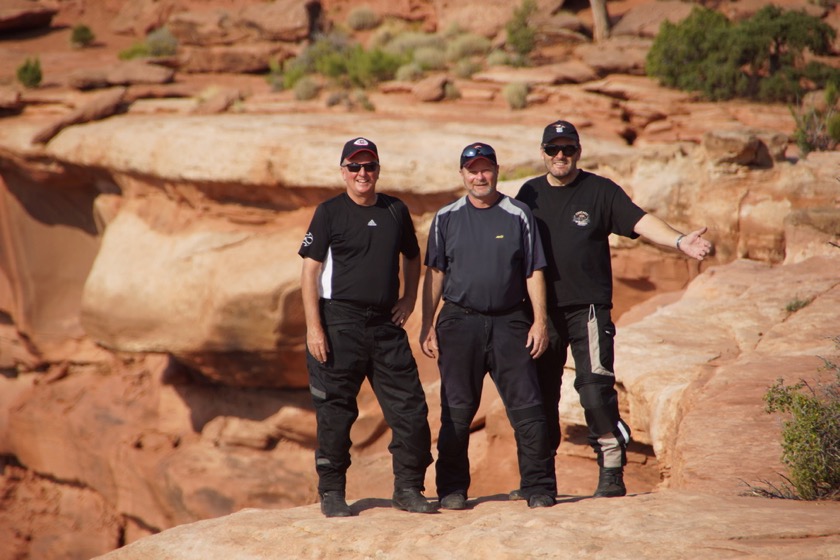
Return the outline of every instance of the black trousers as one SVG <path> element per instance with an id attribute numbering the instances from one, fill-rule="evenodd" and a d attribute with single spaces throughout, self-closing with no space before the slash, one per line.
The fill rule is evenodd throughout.
<path id="1" fill-rule="evenodd" d="M 317 422 L 316 470 L 319 477 L 319 494 L 331 490 L 345 490 L 346 472 L 350 465 L 351 427 L 358 416 L 357 397 L 364 379 L 368 378 L 392 433 L 389 449 L 392 455 L 395 489 L 416 488 L 423 490 L 426 469 L 432 463 L 430 430 L 428 422 L 428 408 L 416 365 L 405 331 L 391 322 L 391 311 L 334 300 L 321 300 L 321 314 L 330 350 L 327 362 L 321 365 L 307 351 L 307 363 Z"/>
<path id="2" fill-rule="evenodd" d="M 436 329 L 438 339 L 442 410 L 436 467 L 437 494 L 442 497 L 455 492 L 467 494 L 471 482 L 468 453 L 470 425 L 479 407 L 484 375 L 489 372 L 500 394 L 516 437 L 522 491 L 526 498 L 536 494 L 557 495 L 553 456 L 548 446 L 547 431 L 535 363 L 525 345 L 532 321 L 525 306 L 500 314 L 483 314 L 446 302 L 439 314 Z"/>
<path id="3" fill-rule="evenodd" d="M 589 431 L 589 442 L 603 467 L 603 459 L 599 437 L 612 432 L 621 446 L 622 464 L 626 463 L 626 446 L 630 439 L 630 429 L 622 420 L 619 413 L 618 396 L 615 389 L 614 360 L 614 339 L 616 328 L 612 321 L 609 305 L 582 305 L 548 309 L 549 347 L 537 361 L 538 376 L 547 419 L 550 447 L 554 455 L 559 446 L 561 437 L 558 411 L 563 371 L 570 345 L 575 364 L 576 373 L 574 386 L 578 393 Z"/>

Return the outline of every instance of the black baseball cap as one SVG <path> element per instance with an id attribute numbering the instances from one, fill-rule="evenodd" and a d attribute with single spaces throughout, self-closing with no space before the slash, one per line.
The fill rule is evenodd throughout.
<path id="1" fill-rule="evenodd" d="M 497 166 L 497 159 L 496 154 L 493 148 L 487 144 L 481 143 L 474 143 L 465 147 L 462 151 L 460 158 L 460 168 L 462 168 L 473 160 L 481 158 L 485 159 Z"/>
<path id="2" fill-rule="evenodd" d="M 546 126 L 543 133 L 542 142 L 543 145 L 550 143 L 553 140 L 557 138 L 567 138 L 573 140 L 579 144 L 579 136 L 575 127 L 567 121 L 562 120 L 558 120 Z"/>
<path id="3" fill-rule="evenodd" d="M 343 163 L 345 159 L 348 159 L 361 152 L 369 152 L 375 157 L 376 161 L 379 161 L 377 146 L 371 141 L 362 137 L 357 137 L 346 142 L 343 148 L 341 156 L 340 163 Z"/>

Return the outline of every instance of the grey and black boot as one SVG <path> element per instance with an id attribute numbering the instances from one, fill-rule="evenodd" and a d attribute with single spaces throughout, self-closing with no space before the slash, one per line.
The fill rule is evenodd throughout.
<path id="1" fill-rule="evenodd" d="M 619 467 L 615 468 L 607 468 L 601 467 L 600 470 L 598 486 L 594 494 L 595 497 L 618 497 L 625 496 L 627 492 L 623 479 L 623 468 Z"/>

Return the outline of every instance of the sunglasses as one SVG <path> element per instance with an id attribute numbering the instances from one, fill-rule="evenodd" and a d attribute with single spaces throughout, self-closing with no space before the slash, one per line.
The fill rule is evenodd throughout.
<path id="1" fill-rule="evenodd" d="M 368 163 L 352 163 L 342 164 L 341 167 L 345 167 L 348 171 L 354 173 L 358 173 L 363 167 L 366 172 L 371 173 L 379 170 L 379 162 L 370 162 Z"/>
<path id="2" fill-rule="evenodd" d="M 561 151 L 565 157 L 570 157 L 576 154 L 580 146 L 574 145 L 567 145 L 545 144 L 543 148 L 544 153 L 551 157 L 558 155 Z"/>
<path id="3" fill-rule="evenodd" d="M 491 147 L 487 146 L 476 146 L 467 148 L 463 151 L 461 157 L 464 159 L 470 159 L 479 156 L 486 157 L 493 156 L 495 159 L 495 151 Z"/>

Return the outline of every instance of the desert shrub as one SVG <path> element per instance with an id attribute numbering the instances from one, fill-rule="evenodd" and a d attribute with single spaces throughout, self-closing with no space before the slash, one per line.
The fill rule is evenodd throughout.
<path id="1" fill-rule="evenodd" d="M 121 60 L 127 60 L 146 57 L 150 56 L 148 46 L 144 43 L 135 43 L 118 53 L 118 58 Z"/>
<path id="2" fill-rule="evenodd" d="M 529 24 L 530 17 L 537 12 L 537 5 L 535 0 L 523 0 L 521 5 L 513 11 L 513 15 L 510 21 L 506 24 L 505 28 L 507 33 L 507 45 L 515 52 L 521 55 L 527 55 L 532 51 L 536 43 L 536 31 Z"/>
<path id="3" fill-rule="evenodd" d="M 510 59 L 511 59 L 510 54 L 500 49 L 494 49 L 487 55 L 486 60 L 486 64 L 489 66 L 500 66 L 509 65 Z"/>
<path id="4" fill-rule="evenodd" d="M 466 33 L 453 38 L 447 43 L 446 54 L 447 60 L 454 62 L 463 58 L 474 56 L 484 56 L 490 51 L 491 45 L 490 41 L 486 38 L 482 36 L 470 33 Z"/>
<path id="5" fill-rule="evenodd" d="M 352 30 L 357 31 L 367 30 L 376 28 L 380 23 L 380 17 L 369 6 L 359 6 L 352 9 L 348 14 L 346 22 L 347 24 Z"/>
<path id="6" fill-rule="evenodd" d="M 268 63 L 269 71 L 266 77 L 266 81 L 271 87 L 272 91 L 282 91 L 284 88 L 283 77 L 283 67 L 280 61 L 276 59 L 270 59 Z"/>
<path id="7" fill-rule="evenodd" d="M 346 66 L 347 78 L 352 86 L 364 88 L 370 87 L 380 82 L 393 79 L 397 69 L 404 63 L 401 58 L 391 55 L 379 49 L 367 51 L 357 44 L 350 52 L 346 60 Z"/>
<path id="8" fill-rule="evenodd" d="M 423 75 L 423 69 L 415 62 L 410 62 L 399 67 L 395 74 L 395 79 L 402 81 L 415 81 L 420 79 Z"/>
<path id="9" fill-rule="evenodd" d="M 87 25 L 79 24 L 72 28 L 70 41 L 73 46 L 78 47 L 89 47 L 95 40 L 95 36 L 92 30 Z"/>
<path id="10" fill-rule="evenodd" d="M 825 94 L 826 109 L 822 110 L 814 106 L 806 107 L 800 106 L 798 111 L 791 109 L 796 125 L 794 136 L 797 145 L 802 155 L 806 155 L 812 151 L 832 151 L 840 142 L 840 115 L 836 108 L 838 97 L 838 87 L 832 82 L 826 87 Z"/>
<path id="11" fill-rule="evenodd" d="M 26 88 L 35 88 L 41 83 L 43 76 L 39 59 L 37 56 L 32 58 L 28 58 L 16 69 L 16 76 L 19 82 Z"/>
<path id="12" fill-rule="evenodd" d="M 479 71 L 483 68 L 482 64 L 471 59 L 461 59 L 454 64 L 452 71 L 457 77 L 465 79 L 472 77 L 472 75 Z"/>
<path id="13" fill-rule="evenodd" d="M 425 47 L 437 47 L 441 45 L 441 39 L 437 35 L 426 33 L 413 31 L 409 31 L 395 36 L 395 37 L 381 48 L 392 55 L 410 58 L 416 50 Z"/>
<path id="14" fill-rule="evenodd" d="M 840 500 L 840 365 L 823 358 L 825 370 L 835 373 L 831 382 L 812 385 L 804 381 L 786 386 L 781 378 L 765 394 L 766 409 L 767 413 L 780 413 L 789 415 L 789 419 L 783 422 L 782 433 L 783 462 L 789 467 L 790 474 L 789 479 L 799 497 L 806 500 L 829 499 Z M 840 336 L 833 339 L 840 348 Z"/>
<path id="15" fill-rule="evenodd" d="M 318 94 L 320 90 L 320 86 L 316 79 L 311 76 L 304 76 L 294 84 L 293 89 L 295 99 L 303 101 L 314 99 Z"/>
<path id="16" fill-rule="evenodd" d="M 118 53 L 118 58 L 122 60 L 126 60 L 145 57 L 160 57 L 176 55 L 178 44 L 177 40 L 165 26 L 148 33 L 143 43 L 136 43 Z"/>
<path id="17" fill-rule="evenodd" d="M 331 34 L 321 36 L 296 57 L 287 61 L 284 67 L 283 76 L 284 88 L 290 88 L 307 74 L 318 73 L 330 79 L 334 85 L 344 88 L 357 87 L 365 88 L 393 78 L 397 70 L 403 63 L 403 59 L 377 48 L 366 51 L 361 45 L 352 42 L 346 37 L 340 34 Z"/>
<path id="18" fill-rule="evenodd" d="M 374 111 L 375 107 L 367 95 L 365 91 L 361 90 L 356 90 L 351 97 L 351 100 L 354 106 L 357 106 L 362 109 L 368 111 Z"/>
<path id="19" fill-rule="evenodd" d="M 440 47 L 436 46 L 424 46 L 415 50 L 413 54 L 413 61 L 417 64 L 424 70 L 439 70 L 446 67 L 446 59 L 444 50 Z"/>
<path id="20" fill-rule="evenodd" d="M 448 100 L 455 100 L 461 98 L 461 92 L 453 82 L 447 81 L 444 85 L 444 98 Z"/>
<path id="21" fill-rule="evenodd" d="M 169 56 L 176 54 L 178 45 L 177 39 L 172 34 L 166 27 L 162 27 L 149 33 L 146 38 L 146 44 L 148 48 L 150 56 L 156 57 Z"/>
<path id="22" fill-rule="evenodd" d="M 504 168 L 500 171 L 498 180 L 501 182 L 505 181 L 516 180 L 532 177 L 545 172 L 542 162 L 537 163 L 527 164 L 508 168 Z"/>
<path id="23" fill-rule="evenodd" d="M 805 65 L 805 51 L 815 54 L 828 54 L 835 32 L 828 24 L 803 12 L 785 11 L 771 5 L 763 8 L 751 17 L 739 23 L 732 23 L 720 12 L 696 6 L 689 17 L 678 23 L 663 22 L 646 59 L 646 72 L 664 85 L 690 91 L 697 91 L 710 100 L 724 100 L 739 97 L 762 101 L 791 101 L 801 96 L 803 78 L 816 75 L 818 87 L 837 76 L 837 71 L 814 61 Z"/>
<path id="24" fill-rule="evenodd" d="M 789 302 L 788 303 L 785 308 L 788 313 L 793 313 L 805 307 L 811 303 L 812 299 L 802 299 L 797 297 Z"/>
<path id="25" fill-rule="evenodd" d="M 519 82 L 511 82 L 504 87 L 502 91 L 503 96 L 511 109 L 524 109 L 527 105 L 527 96 L 529 91 L 529 87 L 527 83 Z"/>
<path id="26" fill-rule="evenodd" d="M 451 40 L 465 33 L 465 30 L 456 22 L 451 22 L 440 34 L 441 38 L 445 41 Z"/>

